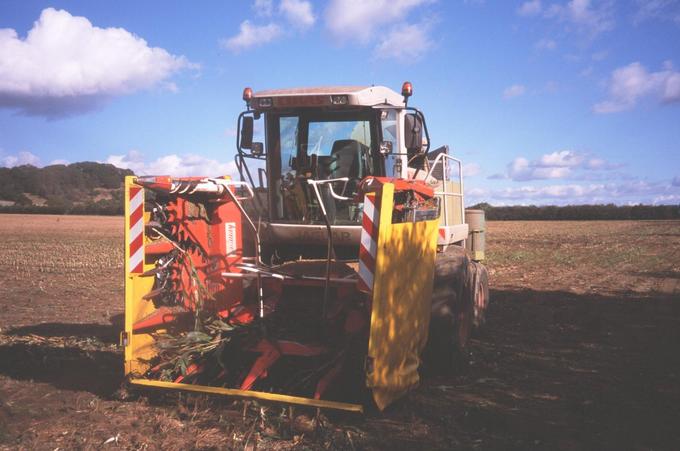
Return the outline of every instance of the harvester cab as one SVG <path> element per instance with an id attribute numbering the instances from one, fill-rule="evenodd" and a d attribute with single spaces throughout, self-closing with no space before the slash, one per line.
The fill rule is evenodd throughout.
<path id="1" fill-rule="evenodd" d="M 407 81 L 400 94 L 384 87 L 335 87 L 254 92 L 247 87 L 242 94 L 248 109 L 239 115 L 236 162 L 242 180 L 203 177 L 177 178 L 166 176 L 126 178 L 126 324 L 122 339 L 125 349 L 126 372 L 132 384 L 357 411 L 371 399 L 381 410 L 418 384 L 422 355 L 441 361 L 464 346 L 472 326 L 482 320 L 488 297 L 486 270 L 463 248 L 468 237 L 483 233 L 483 221 L 471 229 L 465 222 L 462 187 L 462 164 L 443 147 L 432 151 L 424 114 L 407 104 L 413 88 Z M 478 257 L 483 249 L 471 249 Z"/>
<path id="2" fill-rule="evenodd" d="M 430 139 L 424 115 L 418 109 L 407 106 L 413 91 L 411 83 L 405 82 L 401 95 L 385 87 L 331 87 L 261 91 L 254 94 L 249 87 L 244 90 L 243 97 L 248 107 L 239 117 L 239 128 L 237 163 L 244 179 L 256 187 L 258 213 L 263 220 L 262 241 L 273 245 L 265 247 L 265 256 L 285 259 L 325 255 L 327 236 L 325 227 L 326 219 L 332 227 L 335 250 L 342 256 L 356 254 L 356 247 L 360 240 L 362 199 L 357 197 L 361 181 L 371 176 L 402 180 L 419 180 L 436 191 L 442 211 L 438 244 L 442 249 L 453 243 L 460 243 L 468 237 L 468 227 L 465 223 L 462 196 L 462 166 L 460 160 L 452 157 L 446 145 L 430 152 Z M 253 141 L 253 130 L 261 130 L 264 142 Z"/>

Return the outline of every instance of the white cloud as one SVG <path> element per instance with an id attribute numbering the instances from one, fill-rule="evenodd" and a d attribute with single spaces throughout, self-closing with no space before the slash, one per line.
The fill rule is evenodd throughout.
<path id="1" fill-rule="evenodd" d="M 396 59 L 404 62 L 417 61 L 434 45 L 428 34 L 430 27 L 426 24 L 414 24 L 412 25 L 403 25 L 392 28 L 390 32 L 380 39 L 375 48 L 374 53 L 377 58 L 384 59 Z"/>
<path id="2" fill-rule="evenodd" d="M 526 17 L 534 16 L 535 17 L 540 16 L 544 18 L 556 20 L 564 24 L 568 30 L 577 32 L 584 35 L 590 39 L 601 33 L 613 29 L 615 24 L 613 10 L 614 1 L 610 0 L 599 1 L 596 6 L 591 0 L 571 0 L 565 3 L 554 3 L 548 6 L 544 6 L 540 0 L 532 0 L 530 1 L 525 1 L 517 10 L 518 15 Z"/>
<path id="3" fill-rule="evenodd" d="M 659 205 L 680 204 L 680 194 L 666 194 L 657 196 L 652 200 L 652 204 Z"/>
<path id="4" fill-rule="evenodd" d="M 325 12 L 325 21 L 328 29 L 339 41 L 357 41 L 363 43 L 369 42 L 374 36 L 377 30 L 383 31 L 385 27 L 404 20 L 414 8 L 430 2 L 430 0 L 331 0 Z"/>
<path id="5" fill-rule="evenodd" d="M 519 15 L 524 16 L 534 16 L 540 14 L 542 10 L 542 5 L 541 0 L 532 0 L 523 2 L 517 11 Z"/>
<path id="6" fill-rule="evenodd" d="M 173 154 L 161 157 L 149 162 L 145 161 L 143 154 L 137 150 L 132 150 L 124 155 L 111 155 L 104 161 L 120 168 L 130 169 L 137 175 L 167 175 L 179 177 L 188 176 L 201 176 L 214 177 L 226 175 L 236 175 L 238 172 L 234 161 L 226 162 L 222 162 L 194 154 L 189 154 L 179 155 Z"/>
<path id="7" fill-rule="evenodd" d="M 571 0 L 564 4 L 554 4 L 545 10 L 545 17 L 554 17 L 561 21 L 566 23 L 577 31 L 585 34 L 589 37 L 593 37 L 603 32 L 608 31 L 614 28 L 613 2 L 610 0 L 600 1 L 596 6 L 589 0 Z"/>
<path id="8" fill-rule="evenodd" d="M 535 48 L 538 50 L 552 50 L 556 49 L 557 45 L 555 41 L 551 39 L 543 38 L 545 39 L 541 39 L 535 43 Z"/>
<path id="9" fill-rule="evenodd" d="M 593 204 L 602 203 L 635 204 L 641 203 L 648 204 L 662 204 L 677 203 L 680 198 L 680 190 L 665 183 L 638 180 L 629 182 L 593 183 L 580 184 L 576 183 L 544 185 L 524 185 L 494 189 L 480 188 L 466 191 L 467 204 L 472 204 L 482 201 L 490 202 L 495 205 L 524 204 L 555 204 L 559 205 L 574 204 Z"/>
<path id="10" fill-rule="evenodd" d="M 220 43 L 223 47 L 235 53 L 237 53 L 245 49 L 265 44 L 270 42 L 281 36 L 283 32 L 280 26 L 274 23 L 262 26 L 254 25 L 249 21 L 245 20 L 240 25 L 239 33 L 233 37 L 221 40 Z"/>
<path id="11" fill-rule="evenodd" d="M 14 155 L 9 155 L 0 157 L 0 166 L 5 167 L 12 167 L 25 165 L 40 166 L 40 158 L 30 152 L 26 151 L 22 151 Z"/>
<path id="12" fill-rule="evenodd" d="M 280 4 L 280 11 L 292 25 L 298 28 L 303 29 L 311 27 L 315 23 L 316 19 L 313 13 L 311 4 L 309 1 L 299 0 L 282 0 Z"/>
<path id="13" fill-rule="evenodd" d="M 680 176 L 675 176 L 672 181 L 672 186 L 680 187 Z"/>
<path id="14" fill-rule="evenodd" d="M 532 186 L 528 185 L 517 187 L 504 188 L 496 192 L 495 196 L 505 199 L 526 199 L 549 198 L 566 198 L 573 199 L 582 198 L 586 196 L 596 196 L 604 194 L 605 185 L 601 184 L 582 185 L 576 184 L 567 184 L 563 185 Z"/>
<path id="15" fill-rule="evenodd" d="M 564 150 L 562 151 L 558 151 L 542 155 L 536 165 L 539 167 L 556 167 L 560 168 L 565 167 L 574 167 L 580 165 L 585 158 L 581 155 L 569 150 Z"/>
<path id="16" fill-rule="evenodd" d="M 599 174 L 586 174 L 581 171 L 607 171 L 620 168 L 622 166 L 610 163 L 600 158 L 593 157 L 570 150 L 563 150 L 542 155 L 538 159 L 531 161 L 524 157 L 518 157 L 508 164 L 506 172 L 502 174 L 494 174 L 488 179 L 510 179 L 514 181 L 522 181 L 556 179 L 597 179 Z"/>
<path id="17" fill-rule="evenodd" d="M 597 113 L 614 113 L 632 109 L 642 99 L 646 97 L 652 97 L 661 102 L 666 103 L 680 102 L 680 72 L 674 70 L 670 62 L 666 62 L 664 70 L 656 72 L 649 72 L 640 62 L 635 62 L 613 71 L 609 83 L 609 99 L 594 105 L 593 110 Z"/>
<path id="18" fill-rule="evenodd" d="M 24 114 L 56 118 L 84 112 L 100 107 L 110 97 L 128 94 L 159 85 L 174 86 L 166 80 L 181 69 L 198 67 L 182 56 L 174 56 L 161 48 L 149 46 L 145 40 L 121 28 L 97 28 L 87 18 L 74 16 L 66 11 L 48 8 L 43 11 L 25 38 L 20 38 L 14 29 L 0 29 L 0 107 L 15 109 Z"/>
<path id="19" fill-rule="evenodd" d="M 64 159 L 55 159 L 48 164 L 51 165 L 68 165 L 69 163 L 69 161 Z"/>
<path id="20" fill-rule="evenodd" d="M 526 87 L 523 85 L 519 84 L 515 84 L 506 88 L 503 93 L 503 98 L 505 99 L 509 99 L 517 97 L 524 95 L 526 91 Z"/>
<path id="21" fill-rule="evenodd" d="M 547 179 L 557 179 L 564 178 L 570 174 L 570 168 L 562 166 L 551 166 L 539 165 L 522 157 L 517 157 L 508 166 L 508 177 L 516 181 L 521 181 Z"/>
<path id="22" fill-rule="evenodd" d="M 633 16 L 633 24 L 638 25 L 645 21 L 658 20 L 664 21 L 671 20 L 680 25 L 680 0 L 635 0 L 637 9 Z"/>
<path id="23" fill-rule="evenodd" d="M 274 9 L 273 6 L 273 0 L 255 0 L 253 6 L 253 10 L 255 11 L 256 15 L 261 16 L 268 17 L 272 15 Z"/>

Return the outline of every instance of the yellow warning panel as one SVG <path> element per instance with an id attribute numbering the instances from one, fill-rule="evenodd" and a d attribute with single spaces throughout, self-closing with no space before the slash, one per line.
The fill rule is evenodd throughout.
<path id="1" fill-rule="evenodd" d="M 154 277 L 141 277 L 141 273 L 154 268 L 154 263 L 146 263 L 144 252 L 147 238 L 145 234 L 144 225 L 148 222 L 149 214 L 144 211 L 144 189 L 135 183 L 136 178 L 128 175 L 125 179 L 125 341 L 125 374 L 142 375 L 148 368 L 147 361 L 156 355 L 153 338 L 147 334 L 133 334 L 132 329 L 134 324 L 155 311 L 153 303 L 141 298 L 153 288 Z"/>
<path id="2" fill-rule="evenodd" d="M 388 183 L 383 186 L 381 200 L 375 275 L 374 279 L 366 381 L 368 387 L 372 389 L 373 396 L 378 408 L 382 409 L 419 383 L 418 368 L 420 363 L 419 356 L 427 341 L 430 315 L 439 219 L 424 221 L 392 224 L 394 185 Z"/>

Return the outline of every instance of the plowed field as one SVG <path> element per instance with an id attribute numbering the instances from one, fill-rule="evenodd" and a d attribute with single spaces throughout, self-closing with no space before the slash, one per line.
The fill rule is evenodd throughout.
<path id="1" fill-rule="evenodd" d="M 315 412 L 297 408 L 293 414 L 279 406 L 174 394 L 132 393 L 122 388 L 122 352 L 116 347 L 123 317 L 123 218 L 0 215 L 0 449 L 393 449 L 680 449 L 680 222 L 490 222 L 488 227 L 487 248 L 492 298 L 486 325 L 473 338 L 469 351 L 453 374 L 426 377 L 418 389 L 383 413 L 370 412 L 362 416 L 325 412 L 315 421 Z"/>

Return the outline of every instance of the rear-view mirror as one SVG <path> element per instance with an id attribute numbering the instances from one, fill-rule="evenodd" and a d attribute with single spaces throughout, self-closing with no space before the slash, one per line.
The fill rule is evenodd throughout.
<path id="1" fill-rule="evenodd" d="M 243 116 L 240 133 L 240 149 L 251 149 L 253 142 L 254 120 L 253 116 Z"/>
<path id="2" fill-rule="evenodd" d="M 407 114 L 404 119 L 404 129 L 405 147 L 412 152 L 422 152 L 422 135 L 423 131 L 422 120 L 415 114 Z"/>

